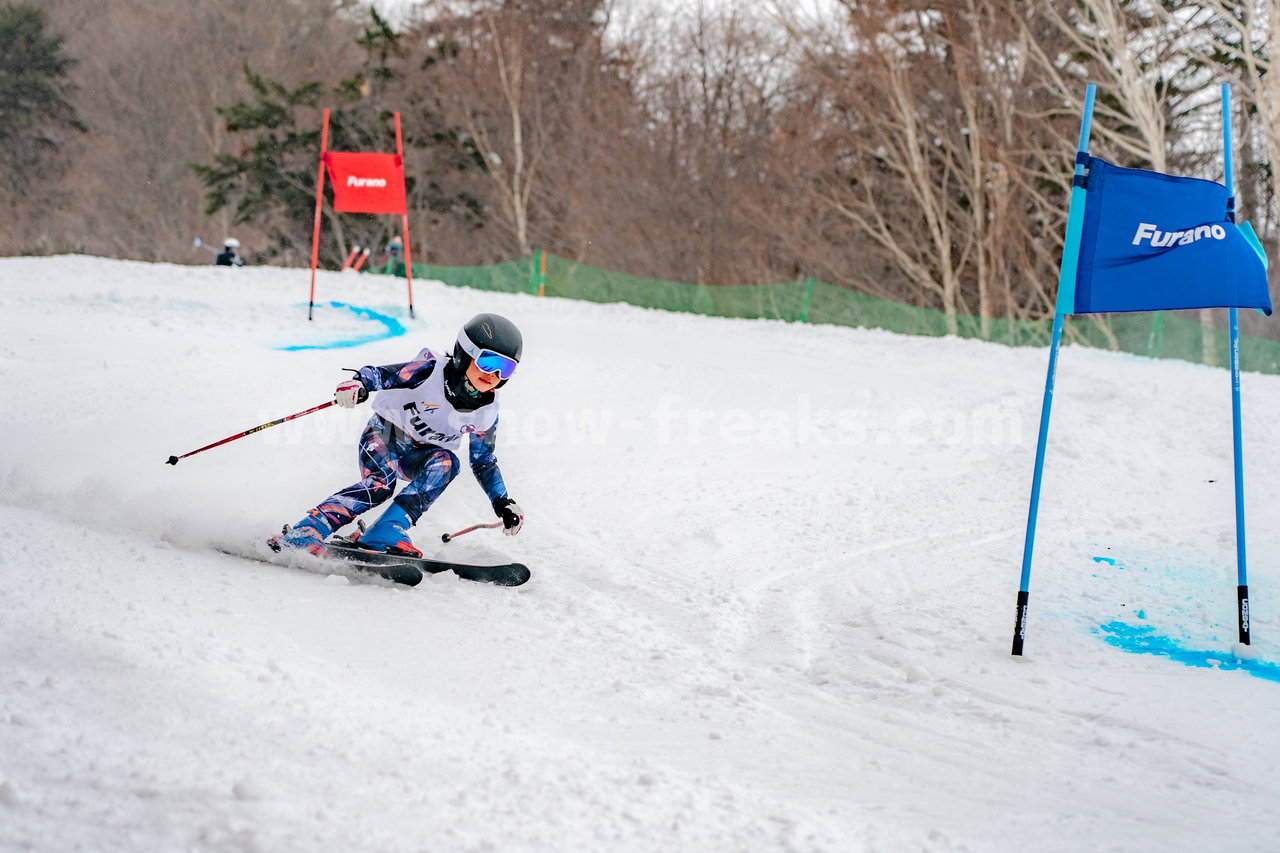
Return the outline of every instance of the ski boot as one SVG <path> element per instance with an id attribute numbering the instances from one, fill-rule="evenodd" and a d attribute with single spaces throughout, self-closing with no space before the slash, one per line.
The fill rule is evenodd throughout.
<path id="1" fill-rule="evenodd" d="M 308 516 L 292 527 L 285 526 L 281 534 L 268 540 L 267 544 L 274 551 L 279 552 L 283 550 L 302 550 L 317 556 L 322 556 L 325 552 L 325 538 L 333 532 L 329 522 L 313 509 Z"/>
<path id="2" fill-rule="evenodd" d="M 384 553 L 421 558 L 423 553 L 414 546 L 408 534 L 409 529 L 413 523 L 404 508 L 393 502 L 378 520 L 369 528 L 351 539 L 356 546 L 369 550 Z"/>

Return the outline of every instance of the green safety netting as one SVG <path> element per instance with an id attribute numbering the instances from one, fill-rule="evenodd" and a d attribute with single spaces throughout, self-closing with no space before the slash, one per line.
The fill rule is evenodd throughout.
<path id="1" fill-rule="evenodd" d="M 491 265 L 458 267 L 414 263 L 414 278 L 440 280 L 450 285 L 508 293 L 529 293 L 603 303 L 619 302 L 649 308 L 724 317 L 766 319 L 882 329 L 898 333 L 927 336 L 953 335 L 1019 346 L 1049 346 L 1052 322 L 981 318 L 916 307 L 862 294 L 812 279 L 771 284 L 719 286 L 666 281 L 627 275 L 539 252 L 528 258 Z M 1158 358 L 1172 358 L 1218 366 L 1228 364 L 1228 333 L 1175 312 L 1074 316 L 1065 325 L 1064 342 Z M 1280 374 L 1280 342 L 1241 335 L 1241 364 L 1246 370 Z M 371 270 L 376 273 L 404 275 L 403 263 Z"/>

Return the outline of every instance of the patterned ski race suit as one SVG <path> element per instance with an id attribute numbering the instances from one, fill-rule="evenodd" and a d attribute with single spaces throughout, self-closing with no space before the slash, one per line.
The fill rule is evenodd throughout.
<path id="1" fill-rule="evenodd" d="M 440 359 L 427 348 L 413 361 L 402 364 L 363 367 L 355 375 L 374 396 L 374 413 L 360 439 L 359 450 L 360 481 L 326 498 L 307 515 L 312 518 L 321 517 L 331 532 L 352 521 L 355 517 L 393 497 L 397 478 L 408 483 L 394 499 L 414 523 L 425 513 L 459 472 L 458 450 L 464 436 L 468 437 L 470 468 L 491 501 L 508 496 L 495 456 L 499 404 L 492 393 L 481 395 L 479 409 L 461 412 L 452 405 L 444 387 L 445 359 Z"/>

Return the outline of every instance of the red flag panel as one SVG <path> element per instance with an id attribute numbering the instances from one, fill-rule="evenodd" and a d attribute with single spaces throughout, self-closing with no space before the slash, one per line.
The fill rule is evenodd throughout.
<path id="1" fill-rule="evenodd" d="M 402 159 L 400 155 L 383 153 L 329 152 L 323 154 L 334 191 L 334 210 L 340 212 L 387 214 L 403 214 L 407 213 Z"/>

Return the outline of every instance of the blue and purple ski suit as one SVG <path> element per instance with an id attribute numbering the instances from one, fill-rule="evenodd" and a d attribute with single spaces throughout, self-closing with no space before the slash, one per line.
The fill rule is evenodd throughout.
<path id="1" fill-rule="evenodd" d="M 374 397 L 374 412 L 360 439 L 358 454 L 361 480 L 331 495 L 308 513 L 308 521 L 325 523 L 328 535 L 368 510 L 393 498 L 397 479 L 407 483 L 394 498 L 411 523 L 418 521 L 459 472 L 460 463 L 456 452 L 465 436 L 468 440 L 470 468 L 491 502 L 508 494 L 496 460 L 497 401 L 492 394 L 484 395 L 488 402 L 471 412 L 456 410 L 444 388 L 445 361 L 425 348 L 414 361 L 401 364 L 362 367 L 355 376 Z"/>

